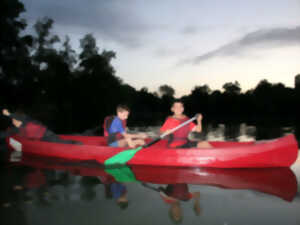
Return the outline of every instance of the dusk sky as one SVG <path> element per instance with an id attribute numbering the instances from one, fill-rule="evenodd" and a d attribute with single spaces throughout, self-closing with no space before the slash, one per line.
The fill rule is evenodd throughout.
<path id="1" fill-rule="evenodd" d="M 300 73 L 300 0 L 254 0 L 250 1 L 228 0 L 224 1 L 210 0 L 162 0 L 63 0 L 59 1 L 47 0 L 20 0 L 25 4 L 26 12 L 21 16 L 27 20 L 29 33 L 38 18 L 49 17 L 54 20 L 54 27 L 52 32 L 59 35 L 63 40 L 65 35 L 69 35 L 73 47 L 79 53 L 79 41 L 85 34 L 92 33 L 97 40 L 97 44 L 100 50 L 114 50 L 118 57 L 112 61 L 117 76 L 124 81 L 137 89 L 148 87 L 151 92 L 156 91 L 160 85 L 167 84 L 175 88 L 177 97 L 187 94 L 197 85 L 207 84 L 212 90 L 221 89 L 224 83 L 238 81 L 244 91 L 254 88 L 263 78 L 272 83 L 280 82 L 290 87 L 294 87 L 294 76 Z"/>

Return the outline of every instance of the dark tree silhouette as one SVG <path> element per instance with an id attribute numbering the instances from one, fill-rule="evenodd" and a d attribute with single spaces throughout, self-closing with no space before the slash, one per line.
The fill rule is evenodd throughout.
<path id="1" fill-rule="evenodd" d="M 117 56 L 116 52 L 109 50 L 102 50 L 98 47 L 95 37 L 91 34 L 86 34 L 80 41 L 80 52 L 78 53 L 73 49 L 70 43 L 71 39 L 67 35 L 61 43 L 60 37 L 52 33 L 54 21 L 47 17 L 37 20 L 34 26 L 35 33 L 31 35 L 22 35 L 27 23 L 18 17 L 25 11 L 24 5 L 18 0 L 1 0 L 0 5 L 0 97 L 1 105 L 13 110 L 19 108 L 40 120 L 57 132 L 79 132 L 96 126 L 101 127 L 105 116 L 115 113 L 116 106 L 121 103 L 129 105 L 132 110 L 128 125 L 154 124 L 163 121 L 170 112 L 170 108 L 174 98 L 176 90 L 168 84 L 161 85 L 158 90 L 159 94 L 149 92 L 147 87 L 137 90 L 129 84 L 124 83 L 116 74 L 112 61 Z M 211 90 L 207 84 L 196 85 L 188 95 L 182 97 L 185 107 L 186 114 L 190 116 L 197 112 L 203 113 L 205 117 L 213 121 L 236 120 L 250 121 L 253 119 L 264 118 L 297 118 L 300 112 L 297 104 L 300 100 L 300 75 L 296 75 L 295 80 L 295 88 L 289 88 L 281 83 L 273 84 L 266 80 L 260 81 L 255 88 L 242 93 L 239 82 L 228 82 L 223 85 L 224 91 L 216 90 Z"/>
<path id="2" fill-rule="evenodd" d="M 229 83 L 225 83 L 223 86 L 223 88 L 225 91 L 225 93 L 230 94 L 240 94 L 241 90 L 240 85 L 236 80 L 234 83 L 230 82 Z"/>
<path id="3" fill-rule="evenodd" d="M 61 49 L 59 53 L 62 58 L 67 65 L 69 66 L 69 70 L 72 71 L 74 70 L 74 65 L 76 64 L 77 60 L 77 55 L 75 50 L 73 50 L 70 44 L 70 39 L 68 35 L 67 35 L 63 44 L 63 48 Z"/>
<path id="4" fill-rule="evenodd" d="M 80 46 L 82 50 L 82 51 L 79 56 L 79 58 L 83 61 L 93 56 L 98 54 L 98 49 L 95 38 L 94 38 L 92 34 L 86 34 L 85 37 L 80 40 Z"/>
<path id="5" fill-rule="evenodd" d="M 28 48 L 32 43 L 32 39 L 29 35 L 21 36 L 20 33 L 26 28 L 26 22 L 18 17 L 20 14 L 25 11 L 24 6 L 20 1 L 16 0 L 4 0 L 0 2 L 0 27 L 1 31 L 0 40 L 0 97 L 2 104 L 11 104 L 15 106 L 24 103 L 24 99 L 20 93 L 20 88 L 23 84 L 25 82 L 27 73 L 30 69 L 30 60 L 29 55 Z M 6 98 L 2 97 L 6 95 Z"/>
<path id="6" fill-rule="evenodd" d="M 174 87 L 173 89 L 171 86 L 167 85 L 161 85 L 159 88 L 159 92 L 161 96 L 168 95 L 166 96 L 174 97 L 175 93 Z"/>
<path id="7" fill-rule="evenodd" d="M 175 98 L 174 96 L 175 94 L 175 89 L 172 87 L 166 84 L 164 85 L 159 86 L 158 91 L 161 97 L 160 100 L 160 110 L 163 114 L 163 117 L 165 117 L 170 113 L 170 109 L 173 102 Z"/>
<path id="8" fill-rule="evenodd" d="M 53 26 L 54 21 L 50 18 L 44 17 L 36 22 L 34 26 L 35 31 L 37 35 L 34 39 L 33 58 L 34 62 L 42 68 L 39 69 L 43 69 L 48 66 L 47 63 L 47 56 L 50 54 L 57 54 L 56 50 L 53 47 L 54 44 L 60 41 L 60 38 L 56 35 L 52 35 L 50 32 Z"/>

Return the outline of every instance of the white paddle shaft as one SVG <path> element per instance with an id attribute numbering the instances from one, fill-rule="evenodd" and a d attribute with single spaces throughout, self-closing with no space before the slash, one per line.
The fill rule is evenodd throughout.
<path id="1" fill-rule="evenodd" d="M 188 120 L 175 127 L 167 132 L 166 132 L 161 135 L 160 136 L 161 139 L 177 130 L 191 122 L 197 119 L 198 115 L 195 115 L 195 116 Z"/>

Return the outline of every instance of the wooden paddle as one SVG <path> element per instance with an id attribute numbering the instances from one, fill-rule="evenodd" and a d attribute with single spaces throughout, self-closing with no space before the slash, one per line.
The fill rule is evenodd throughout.
<path id="1" fill-rule="evenodd" d="M 138 147 L 134 149 L 131 149 L 125 150 L 115 155 L 108 159 L 104 162 L 104 165 L 108 166 L 118 164 L 124 165 L 125 164 L 140 150 L 144 148 L 148 147 L 156 143 L 162 139 L 166 136 L 174 132 L 184 126 L 188 124 L 197 119 L 198 115 L 197 113 L 195 116 L 188 120 L 184 122 L 172 129 L 162 134 L 156 139 L 155 139 L 147 144 Z"/>

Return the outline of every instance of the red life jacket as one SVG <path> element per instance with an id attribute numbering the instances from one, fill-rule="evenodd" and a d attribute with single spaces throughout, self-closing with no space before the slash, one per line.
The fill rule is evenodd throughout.
<path id="1" fill-rule="evenodd" d="M 109 136 L 109 132 L 108 132 L 112 122 L 114 118 L 114 116 L 106 116 L 104 120 L 103 126 L 104 136 L 107 137 Z"/>
<path id="2" fill-rule="evenodd" d="M 170 147 L 176 147 L 184 144 L 188 141 L 188 137 L 190 130 L 191 132 L 191 128 L 189 125 L 185 125 L 187 126 L 184 126 L 179 129 L 172 134 L 170 135 L 169 144 Z M 180 120 L 173 117 L 168 117 L 167 121 L 166 122 L 168 126 L 168 129 L 171 129 L 175 127 L 188 120 L 189 118 L 187 117 L 183 119 Z"/>
<path id="3" fill-rule="evenodd" d="M 33 139 L 41 139 L 44 135 L 46 131 L 46 127 L 43 126 L 33 122 L 27 122 L 24 127 L 20 127 L 19 129 L 19 133 L 18 134 L 22 137 Z"/>
<path id="4" fill-rule="evenodd" d="M 123 139 L 123 135 L 120 132 L 110 133 L 109 132 L 110 127 L 113 121 L 116 117 L 117 116 L 107 116 L 106 118 L 105 116 L 103 127 L 104 132 L 104 136 L 108 138 L 107 139 L 108 144 L 113 142 L 117 140 Z M 126 128 L 127 122 L 125 121 L 127 120 L 122 120 L 122 125 L 125 130 Z"/>

